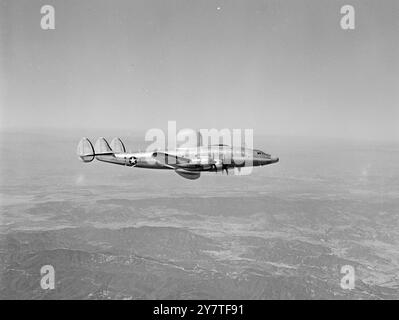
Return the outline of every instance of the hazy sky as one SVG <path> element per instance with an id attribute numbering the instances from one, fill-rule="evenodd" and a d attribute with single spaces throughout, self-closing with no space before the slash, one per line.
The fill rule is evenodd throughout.
<path id="1" fill-rule="evenodd" d="M 141 130 L 154 127 L 165 127 L 168 120 L 177 120 L 178 127 L 209 128 L 253 128 L 256 133 L 275 134 L 399 139 L 399 0 L 293 1 L 255 1 L 233 0 L 226 1 L 160 0 L 156 1 L 54 0 L 1 1 L 0 117 L 2 127 L 108 128 L 121 127 Z M 355 7 L 356 30 L 345 31 L 340 28 L 340 7 L 348 3 Z M 40 7 L 45 4 L 54 5 L 56 29 L 44 31 L 40 28 Z"/>

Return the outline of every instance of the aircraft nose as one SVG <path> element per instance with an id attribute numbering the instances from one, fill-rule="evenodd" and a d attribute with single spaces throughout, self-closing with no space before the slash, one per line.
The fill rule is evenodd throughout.
<path id="1" fill-rule="evenodd" d="M 260 166 L 261 164 L 261 166 L 275 163 L 279 161 L 279 158 L 277 157 L 269 157 L 267 158 L 263 158 L 258 160 L 259 164 Z"/>
<path id="2" fill-rule="evenodd" d="M 272 157 L 271 159 L 272 163 L 276 163 L 279 162 L 279 157 Z"/>

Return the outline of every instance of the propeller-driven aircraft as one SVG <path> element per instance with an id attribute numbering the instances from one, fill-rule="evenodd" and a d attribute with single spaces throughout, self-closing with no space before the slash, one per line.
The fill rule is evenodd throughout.
<path id="1" fill-rule="evenodd" d="M 114 138 L 110 144 L 102 137 L 97 140 L 94 147 L 89 138 L 82 138 L 79 143 L 77 149 L 77 153 L 80 159 L 84 162 L 90 162 L 96 159 L 100 161 L 131 167 L 158 169 L 166 169 L 173 170 L 182 177 L 193 180 L 199 178 L 202 172 L 226 172 L 227 175 L 229 169 L 246 167 L 261 166 L 275 163 L 279 161 L 279 157 L 274 157 L 260 150 L 237 147 L 233 147 L 221 144 L 188 148 L 178 148 L 174 150 L 160 150 L 149 152 L 127 152 L 125 147 L 120 138 Z"/>

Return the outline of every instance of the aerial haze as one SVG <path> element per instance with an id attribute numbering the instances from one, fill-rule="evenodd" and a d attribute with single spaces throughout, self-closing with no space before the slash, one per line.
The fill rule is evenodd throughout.
<path id="1" fill-rule="evenodd" d="M 41 30 L 40 25 L 42 0 L 0 1 L 0 299 L 399 299 L 399 278 L 399 122 L 399 44 L 397 40 L 399 3 L 395 1 L 350 1 L 356 12 L 355 30 L 342 30 L 340 25 L 342 1 L 155 1 L 65 1 L 53 0 L 47 3 L 55 7 L 55 30 Z M 205 173 L 196 181 L 187 180 L 168 170 L 153 170 L 116 166 L 96 161 L 89 164 L 81 163 L 75 153 L 80 138 L 120 137 L 129 151 L 145 150 L 149 143 L 144 138 L 148 129 L 155 128 L 166 129 L 169 120 L 176 121 L 178 128 L 209 129 L 237 128 L 254 130 L 253 147 L 280 157 L 279 163 L 254 169 L 250 175 Z M 42 289 L 40 270 L 46 264 L 55 268 L 55 289 Z M 354 289 L 341 286 L 344 266 L 354 267 L 355 275 Z"/>
<path id="2" fill-rule="evenodd" d="M 350 1 L 356 12 L 356 30 L 342 30 L 340 26 L 342 1 L 192 1 L 170 0 L 107 1 L 103 0 L 65 1 L 51 0 L 55 10 L 55 30 L 41 30 L 40 25 L 42 1 L 32 0 L 7 1 L 1 0 L 1 55 L 2 81 L 6 87 L 1 94 L 2 127 L 20 127 L 117 128 L 124 127 L 131 130 L 165 127 L 168 120 L 175 120 L 181 127 L 200 128 L 252 128 L 259 134 L 301 135 L 372 139 L 398 139 L 398 91 L 399 22 L 397 18 L 399 4 L 396 0 L 372 1 Z"/>

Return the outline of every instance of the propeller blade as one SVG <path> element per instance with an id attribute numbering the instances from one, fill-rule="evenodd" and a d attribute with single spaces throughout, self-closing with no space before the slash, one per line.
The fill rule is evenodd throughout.
<path id="1" fill-rule="evenodd" d="M 224 165 L 222 169 L 222 173 L 224 169 L 225 170 L 227 175 L 229 174 L 228 171 L 228 167 Z"/>

